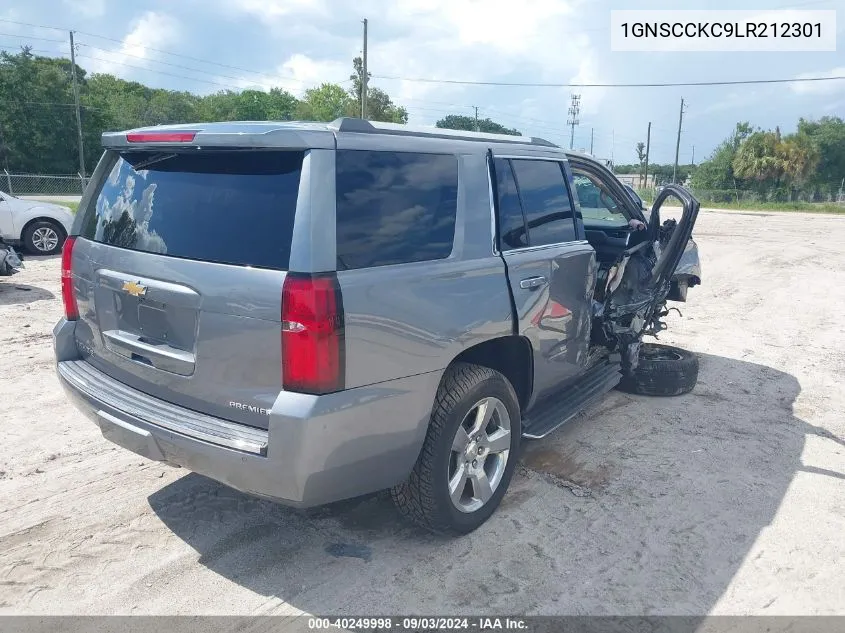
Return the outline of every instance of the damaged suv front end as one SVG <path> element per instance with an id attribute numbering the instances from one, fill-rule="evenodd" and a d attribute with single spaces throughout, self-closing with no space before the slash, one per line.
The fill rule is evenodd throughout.
<path id="1" fill-rule="evenodd" d="M 632 373 L 638 365 L 643 335 L 656 336 L 667 327 L 664 320 L 672 308 L 667 308 L 667 301 L 685 302 L 688 288 L 701 283 L 701 268 L 697 244 L 692 239 L 692 233 L 701 205 L 687 189 L 676 185 L 669 185 L 660 192 L 655 201 L 644 231 L 631 233 L 628 240 L 636 242 L 624 250 L 608 271 L 602 288 L 598 288 L 597 299 L 594 303 L 594 342 L 621 354 L 623 373 Z M 669 197 L 681 201 L 683 210 L 680 220 L 668 219 L 661 223 L 660 210 Z"/>

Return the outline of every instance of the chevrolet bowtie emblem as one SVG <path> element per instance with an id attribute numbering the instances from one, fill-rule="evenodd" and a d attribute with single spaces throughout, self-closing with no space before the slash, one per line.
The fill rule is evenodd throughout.
<path id="1" fill-rule="evenodd" d="M 123 283 L 122 289 L 132 296 L 137 297 L 144 296 L 148 288 L 138 282 L 132 281 L 128 281 Z"/>

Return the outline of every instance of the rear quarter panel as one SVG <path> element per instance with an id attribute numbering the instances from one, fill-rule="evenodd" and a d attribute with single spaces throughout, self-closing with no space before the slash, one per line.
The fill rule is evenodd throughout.
<path id="1" fill-rule="evenodd" d="M 351 388 L 429 372 L 442 371 L 462 350 L 488 339 L 512 334 L 513 325 L 510 299 L 503 259 L 493 253 L 493 232 L 486 159 L 482 147 L 474 153 L 458 154 L 459 181 L 455 241 L 451 255 L 446 259 L 339 272 L 338 277 L 342 289 L 346 323 L 346 386 Z"/>

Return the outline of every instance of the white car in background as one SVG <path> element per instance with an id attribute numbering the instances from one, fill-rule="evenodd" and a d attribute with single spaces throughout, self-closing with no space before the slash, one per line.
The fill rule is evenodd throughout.
<path id="1" fill-rule="evenodd" d="M 0 191 L 0 236 L 6 242 L 13 245 L 21 244 L 26 250 L 35 255 L 51 255 L 60 251 L 73 223 L 74 215 L 70 208 L 52 203 L 22 199 Z"/>

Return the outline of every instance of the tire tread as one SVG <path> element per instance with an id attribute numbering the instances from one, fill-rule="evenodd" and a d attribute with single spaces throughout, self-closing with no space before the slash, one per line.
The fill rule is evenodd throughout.
<path id="1" fill-rule="evenodd" d="M 396 506 L 401 514 L 419 526 L 432 532 L 443 534 L 460 533 L 442 513 L 438 507 L 434 488 L 436 460 L 436 452 L 447 425 L 451 413 L 471 389 L 483 381 L 491 379 L 501 379 L 509 388 L 515 403 L 516 397 L 510 384 L 500 373 L 486 367 L 467 363 L 456 363 L 447 369 L 438 389 L 426 437 L 420 454 L 408 480 L 391 489 L 391 495 Z M 510 429 L 512 433 L 519 433 L 519 427 Z"/>
<path id="2" fill-rule="evenodd" d="M 657 396 L 675 396 L 687 393 L 693 389 L 697 382 L 699 367 L 698 357 L 694 353 L 672 346 L 658 345 L 676 352 L 682 357 L 676 360 L 650 361 L 646 359 L 640 358 L 638 365 L 632 374 L 623 376 L 618 386 L 619 390 L 640 395 Z M 657 345 L 646 342 L 644 345 Z"/>

